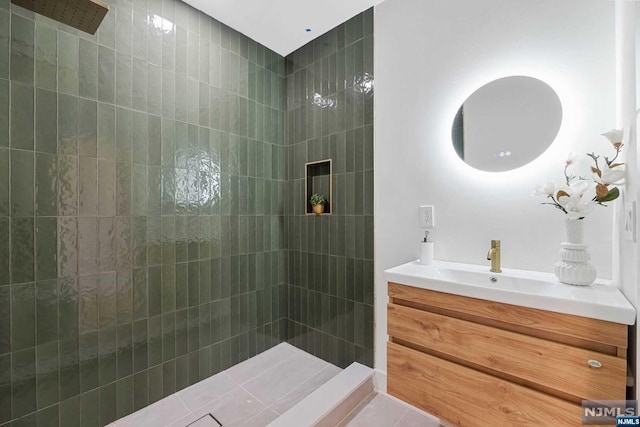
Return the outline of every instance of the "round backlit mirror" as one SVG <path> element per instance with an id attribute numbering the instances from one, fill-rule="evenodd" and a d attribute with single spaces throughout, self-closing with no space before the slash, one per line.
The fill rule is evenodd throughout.
<path id="1" fill-rule="evenodd" d="M 460 108 L 453 122 L 452 133 L 453 144 L 458 156 L 470 166 L 479 170 L 495 172 L 506 171 L 520 167 L 530 162 L 542 154 L 553 142 L 559 130 L 562 119 L 562 107 L 559 97 L 549 85 L 542 81 L 531 77 L 521 76 L 510 76 L 493 81 L 483 86 L 470 95 Z"/>

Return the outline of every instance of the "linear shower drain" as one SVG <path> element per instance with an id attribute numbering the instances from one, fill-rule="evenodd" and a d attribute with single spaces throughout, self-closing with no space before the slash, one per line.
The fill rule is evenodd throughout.
<path id="1" fill-rule="evenodd" d="M 211 414 L 207 414 L 184 427 L 222 427 L 222 424 Z"/>

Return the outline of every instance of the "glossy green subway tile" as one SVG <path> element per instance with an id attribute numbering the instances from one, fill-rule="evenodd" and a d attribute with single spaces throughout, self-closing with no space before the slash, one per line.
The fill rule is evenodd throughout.
<path id="1" fill-rule="evenodd" d="M 84 334 L 98 330 L 98 289 L 99 283 L 98 276 L 85 276 L 78 279 L 78 296 L 79 300 L 78 307 L 80 319 L 79 324 L 79 328 L 80 334 Z"/>
<path id="2" fill-rule="evenodd" d="M 119 418 L 125 417 L 134 411 L 133 402 L 133 389 L 134 381 L 132 376 L 130 376 L 120 380 L 116 383 L 116 406 L 117 410 L 116 417 Z"/>
<path id="3" fill-rule="evenodd" d="M 59 155 L 58 157 L 59 161 L 58 168 L 58 205 L 59 215 L 64 216 L 74 216 L 78 214 L 78 197 L 79 193 L 78 180 L 78 174 L 79 168 L 78 161 L 78 157 L 74 156 Z"/>
<path id="4" fill-rule="evenodd" d="M 12 148 L 16 148 L 28 150 L 33 150 L 34 146 L 34 88 L 20 83 L 11 82 L 11 140 L 10 144 Z"/>
<path id="5" fill-rule="evenodd" d="M 98 341 L 98 332 L 91 332 L 91 333 L 80 335 L 79 344 L 80 372 L 80 389 L 83 393 L 96 388 L 99 384 Z"/>
<path id="6" fill-rule="evenodd" d="M 81 158 L 79 160 L 79 182 L 78 205 L 78 211 L 80 216 L 96 216 L 98 212 L 98 163 L 95 158 Z"/>
<path id="7" fill-rule="evenodd" d="M 58 31 L 58 91 L 72 95 L 78 95 L 79 73 L 79 41 L 78 37 L 63 31 Z"/>
<path id="8" fill-rule="evenodd" d="M 163 65 L 162 64 L 162 30 L 154 25 L 150 25 L 148 29 L 147 38 L 147 55 L 149 63 L 159 66 Z"/>
<path id="9" fill-rule="evenodd" d="M 149 344 L 148 325 L 148 321 L 145 319 L 133 323 L 132 341 L 133 345 L 132 352 L 133 350 L 133 372 L 137 373 L 148 368 L 149 364 Z"/>
<path id="10" fill-rule="evenodd" d="M 162 333 L 162 347 L 163 361 L 173 360 L 176 356 L 176 332 L 175 311 L 167 314 L 163 315 Z"/>
<path id="11" fill-rule="evenodd" d="M 116 49 L 118 52 L 122 52 L 130 56 L 132 48 L 132 6 L 131 2 L 118 4 L 116 11 Z"/>
<path id="12" fill-rule="evenodd" d="M 132 128 L 132 160 L 136 163 L 146 164 L 148 161 L 149 148 L 148 147 L 148 135 L 149 125 L 147 121 L 148 116 L 143 113 L 132 111 L 132 120 L 131 124 Z"/>
<path id="13" fill-rule="evenodd" d="M 109 103 L 114 103 L 115 99 L 115 75 L 116 59 L 114 50 L 101 46 L 98 49 L 98 101 Z"/>
<path id="14" fill-rule="evenodd" d="M 80 397 L 74 397 L 69 399 L 61 401 L 59 407 L 59 415 L 60 425 L 66 427 L 80 427 Z"/>
<path id="15" fill-rule="evenodd" d="M 140 8 L 135 7 L 133 8 L 132 23 L 132 53 L 133 57 L 146 60 L 147 56 L 147 18 L 146 11 Z"/>
<path id="16" fill-rule="evenodd" d="M 11 20 L 11 71 L 10 76 L 13 81 L 20 82 L 31 85 L 34 83 L 34 74 L 35 68 L 34 63 L 35 41 L 35 23 L 31 20 L 27 19 L 12 13 Z"/>
<path id="17" fill-rule="evenodd" d="M 116 137 L 115 133 L 116 125 L 115 108 L 111 105 L 102 103 L 98 103 L 97 118 L 97 154 L 100 159 L 115 160 L 116 142 Z"/>
<path id="18" fill-rule="evenodd" d="M 97 103 L 91 100 L 79 99 L 78 135 L 78 144 L 79 142 L 78 152 L 80 156 L 96 158 L 97 154 Z"/>
<path id="19" fill-rule="evenodd" d="M 10 213 L 10 201 L 9 196 L 10 182 L 9 176 L 10 167 L 9 169 L 10 161 L 10 150 L 6 149 L 0 149 L 0 216 L 8 216 Z"/>
<path id="20" fill-rule="evenodd" d="M 133 315 L 134 321 L 148 317 L 147 288 L 147 271 L 145 267 L 140 269 L 133 269 Z"/>
<path id="21" fill-rule="evenodd" d="M 80 391 L 80 371 L 79 342 L 78 337 L 76 332 L 76 337 L 72 339 L 61 340 L 59 346 L 59 352 L 60 374 L 59 378 L 60 384 L 60 397 L 61 401 L 78 395 Z"/>
<path id="22" fill-rule="evenodd" d="M 0 78 L 9 78 L 10 70 L 10 42 L 11 38 L 10 31 L 10 12 L 8 10 L 0 10 Z"/>
<path id="23" fill-rule="evenodd" d="M 146 112 L 147 108 L 147 64 L 143 59 L 137 58 L 133 58 L 132 65 L 132 91 L 131 95 L 132 99 L 132 107 L 136 110 Z"/>
<path id="24" fill-rule="evenodd" d="M 36 339 L 38 346 L 53 342 L 57 342 L 58 338 L 58 284 L 56 280 L 49 280 L 51 281 L 39 282 L 36 285 L 36 306 L 35 310 L 36 322 Z"/>
<path id="25" fill-rule="evenodd" d="M 98 427 L 100 424 L 99 416 L 100 412 L 100 389 L 95 389 L 83 394 L 80 397 L 80 425 L 83 427 Z"/>
<path id="26" fill-rule="evenodd" d="M 96 33 L 98 37 L 99 45 L 107 47 L 114 49 L 115 48 L 116 18 L 115 13 L 107 13 L 104 18 Z"/>
<path id="27" fill-rule="evenodd" d="M 9 86 L 9 81 L 5 80 L 0 80 L 0 147 L 9 147 L 9 134 L 10 112 L 10 95 Z"/>
<path id="28" fill-rule="evenodd" d="M 38 346 L 36 350 L 37 356 L 37 407 L 40 409 L 54 404 L 59 401 L 59 372 L 58 349 L 58 343 L 55 341 L 48 344 Z M 56 408 L 56 419 L 57 417 L 57 406 Z"/>
<path id="29" fill-rule="evenodd" d="M 130 271 L 132 267 L 132 254 L 131 250 L 132 234 L 131 219 L 128 217 L 117 217 L 115 227 L 115 268 L 117 272 Z"/>
<path id="30" fill-rule="evenodd" d="M 12 417 L 11 404 L 11 354 L 5 354 L 0 356 L 0 422 L 10 421 Z"/>
<path id="31" fill-rule="evenodd" d="M 131 325 L 119 325 L 117 334 L 118 346 L 117 365 L 118 379 L 131 375 L 133 372 L 133 353 L 132 330 Z"/>
<path id="32" fill-rule="evenodd" d="M 8 354 L 11 350 L 11 289 L 9 285 L 0 286 L 0 355 Z"/>
<path id="33" fill-rule="evenodd" d="M 98 321 L 99 328 L 110 328 L 116 326 L 117 320 L 117 297 L 116 293 L 117 289 L 116 273 L 106 273 L 99 276 L 98 303 L 99 308 Z"/>
<path id="34" fill-rule="evenodd" d="M 150 114 L 161 115 L 162 109 L 162 103 L 161 99 L 162 91 L 162 71 L 160 67 L 152 64 L 148 64 L 147 73 L 147 110 Z"/>
<path id="35" fill-rule="evenodd" d="M 116 420 L 117 409 L 116 404 L 116 382 L 104 386 L 99 389 L 99 400 L 100 402 L 99 407 L 100 421 L 99 425 L 104 426 Z"/>
<path id="36" fill-rule="evenodd" d="M 116 56 L 116 98 L 116 102 L 119 106 L 130 107 L 132 106 L 132 60 L 130 54 L 123 53 L 119 50 Z"/>
<path id="37" fill-rule="evenodd" d="M 38 22 L 36 26 L 36 33 L 35 80 L 36 86 L 50 90 L 56 90 L 57 86 L 57 33 L 55 29 L 48 25 Z"/>
<path id="38" fill-rule="evenodd" d="M 99 363 L 99 384 L 104 385 L 110 383 L 116 380 L 117 359 L 116 347 L 117 349 L 117 334 L 115 326 L 108 328 L 100 328 L 98 339 Z"/>
<path id="39" fill-rule="evenodd" d="M 12 415 L 14 419 L 30 413 L 36 410 L 36 347 L 32 347 L 18 352 L 16 348 L 12 354 L 11 371 L 11 397 Z"/>
<path id="40" fill-rule="evenodd" d="M 149 115 L 147 120 L 148 124 L 148 151 L 149 149 L 148 158 L 150 165 L 161 165 L 161 142 L 162 144 L 161 136 L 161 122 L 160 117 L 151 115 Z"/>
<path id="41" fill-rule="evenodd" d="M 163 397 L 163 384 L 162 386 L 163 374 L 162 365 L 158 365 L 148 370 L 148 376 L 149 380 L 148 387 L 149 387 L 148 392 L 149 404 L 153 403 L 159 400 Z"/>
<path id="42" fill-rule="evenodd" d="M 115 218 L 113 217 L 98 218 L 98 269 L 101 273 L 112 272 L 115 270 Z"/>
<path id="43" fill-rule="evenodd" d="M 93 99 L 97 99 L 98 93 L 98 46 L 94 43 L 80 38 L 79 42 L 78 65 L 79 63 L 78 75 L 78 82 L 79 80 L 78 92 L 81 97 Z"/>
<path id="44" fill-rule="evenodd" d="M 62 154 L 76 155 L 78 148 L 78 101 L 76 97 L 67 95 L 62 93 L 58 93 L 58 152 Z"/>
<path id="45" fill-rule="evenodd" d="M 129 216 L 131 213 L 131 164 L 124 162 L 116 162 L 116 214 L 119 216 Z"/>
<path id="46" fill-rule="evenodd" d="M 12 190 L 11 207 L 11 215 L 17 217 L 34 216 L 34 155 L 32 152 L 17 150 L 11 150 L 11 186 Z"/>
<path id="47" fill-rule="evenodd" d="M 120 162 L 131 162 L 132 154 L 132 118 L 130 109 L 116 108 L 116 159 Z"/>
<path id="48" fill-rule="evenodd" d="M 28 217 L 24 218 L 13 218 L 11 224 L 11 283 L 19 283 L 33 281 L 35 277 L 34 266 L 35 226 L 33 217 Z"/>
<path id="49" fill-rule="evenodd" d="M 73 278 L 63 278 L 58 280 L 59 288 L 58 309 L 59 320 L 58 318 L 59 332 L 59 340 L 70 339 L 77 339 L 79 328 L 79 311 L 78 300 L 79 296 L 78 283 L 78 278 Z"/>
<path id="50" fill-rule="evenodd" d="M 52 154 L 40 153 L 35 153 L 35 213 L 39 216 L 56 216 L 58 212 L 58 202 L 57 198 L 58 186 L 58 169 L 57 156 Z"/>
<path id="51" fill-rule="evenodd" d="M 132 274 L 130 270 L 118 273 L 117 276 L 117 317 L 118 325 L 129 323 L 133 320 L 133 287 Z"/>
<path id="52" fill-rule="evenodd" d="M 116 162 L 109 160 L 98 160 L 98 173 L 97 180 L 98 187 L 97 191 L 98 203 L 98 216 L 115 216 L 116 212 Z"/>
<path id="53" fill-rule="evenodd" d="M 134 375 L 134 386 L 133 394 L 134 406 L 134 410 L 138 410 L 145 406 L 147 406 L 149 402 L 148 399 L 148 389 L 149 385 L 148 380 L 148 370 L 146 370 Z"/>

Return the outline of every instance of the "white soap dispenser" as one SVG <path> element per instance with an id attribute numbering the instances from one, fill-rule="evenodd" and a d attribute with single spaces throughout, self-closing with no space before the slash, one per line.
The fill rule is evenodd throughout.
<path id="1" fill-rule="evenodd" d="M 429 231 L 425 231 L 425 235 L 424 239 L 420 243 L 420 256 L 419 263 L 424 265 L 428 265 L 432 264 L 434 251 L 434 242 L 429 240 Z"/>

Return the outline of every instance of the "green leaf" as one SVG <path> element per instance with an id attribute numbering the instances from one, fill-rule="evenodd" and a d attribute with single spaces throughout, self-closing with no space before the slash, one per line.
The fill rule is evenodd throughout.
<path id="1" fill-rule="evenodd" d="M 618 198 L 620 193 L 618 188 L 614 187 L 608 192 L 605 196 L 597 198 L 596 200 L 600 203 L 612 201 Z"/>

